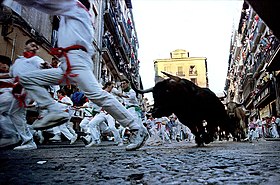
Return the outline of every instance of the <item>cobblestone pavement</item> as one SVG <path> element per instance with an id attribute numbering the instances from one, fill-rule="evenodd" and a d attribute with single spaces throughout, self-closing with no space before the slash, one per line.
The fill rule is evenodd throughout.
<path id="1" fill-rule="evenodd" d="M 66 143 L 44 145 L 40 145 L 37 150 L 27 151 L 0 150 L 0 184 L 14 184 L 18 185 L 25 184 L 72 184 L 79 185 L 92 184 L 96 185 L 107 184 L 142 184 L 146 185 L 161 184 L 170 184 L 174 185 L 179 184 L 249 184 L 280 185 L 280 141 L 267 141 L 263 140 L 251 143 L 247 142 L 215 142 L 205 147 L 196 148 L 195 144 L 184 142 L 169 144 L 162 146 L 146 146 L 137 151 L 125 152 L 125 146 L 114 146 L 109 142 L 105 142 L 102 146 L 87 148 L 80 141 L 73 145 Z"/>

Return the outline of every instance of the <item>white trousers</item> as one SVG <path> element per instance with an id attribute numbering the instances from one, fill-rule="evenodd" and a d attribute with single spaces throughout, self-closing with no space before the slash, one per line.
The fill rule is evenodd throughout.
<path id="1" fill-rule="evenodd" d="M 135 107 L 131 107 L 127 109 L 129 112 L 134 118 L 139 125 L 140 126 L 144 127 L 142 121 L 141 117 L 141 113 L 135 110 Z"/>
<path id="2" fill-rule="evenodd" d="M 112 132 L 115 140 L 117 142 L 121 142 L 120 134 L 119 133 L 115 126 L 115 122 L 114 118 L 110 115 L 103 112 L 99 112 L 101 113 L 96 114 L 93 119 L 89 122 L 88 126 L 93 140 L 99 140 L 101 132 L 105 133 Z"/>
<path id="3" fill-rule="evenodd" d="M 93 73 L 92 60 L 90 56 L 85 52 L 81 50 L 73 50 L 68 52 L 68 57 L 69 57 L 72 69 L 70 73 L 79 75 L 75 77 L 69 77 L 72 83 L 76 83 L 79 87 L 91 101 L 95 103 L 99 106 L 103 108 L 119 122 L 122 126 L 127 127 L 127 125 L 131 129 L 139 129 L 139 125 L 134 119 L 133 117 L 126 109 L 114 96 L 107 92 L 101 89 L 100 85 L 97 80 Z M 20 76 L 20 82 L 24 87 L 30 96 L 37 102 L 39 107 L 46 107 L 50 111 L 60 111 L 59 107 L 54 102 L 50 95 L 44 87 L 44 86 L 49 85 L 57 85 L 60 79 L 61 80 L 66 69 L 65 57 L 59 58 L 62 62 L 61 68 L 54 68 L 50 69 L 38 70 L 27 72 Z"/>
<path id="4" fill-rule="evenodd" d="M 71 140 L 75 135 L 69 130 L 67 124 L 69 123 L 64 123 L 64 124 L 54 127 L 53 128 L 53 132 L 55 135 L 59 135 L 63 134 L 68 140 Z"/>
<path id="5" fill-rule="evenodd" d="M 83 132 L 87 133 L 88 129 L 88 125 L 89 123 L 92 119 L 92 117 L 84 117 L 80 123 L 79 125 Z"/>
<path id="6" fill-rule="evenodd" d="M 0 111 L 1 115 L 5 115 L 6 119 L 9 121 L 5 123 L 1 123 L 1 126 L 4 132 L 7 132 L 11 134 L 15 132 L 19 135 L 22 141 L 22 145 L 30 142 L 34 142 L 33 140 L 33 136 L 30 131 L 27 125 L 26 121 L 26 117 L 25 108 L 20 106 L 18 100 L 16 100 L 13 96 L 11 92 L 6 92 L 0 95 L 0 102 L 1 106 L 0 107 Z M 13 126 L 11 124 L 12 122 Z"/>

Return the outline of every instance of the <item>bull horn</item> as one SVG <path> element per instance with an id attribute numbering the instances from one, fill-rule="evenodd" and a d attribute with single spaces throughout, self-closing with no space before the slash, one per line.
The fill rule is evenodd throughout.
<path id="1" fill-rule="evenodd" d="M 224 93 L 224 97 L 222 98 L 226 98 L 227 96 L 227 94 L 225 90 L 222 92 Z"/>
<path id="2" fill-rule="evenodd" d="M 177 82 L 178 82 L 182 79 L 180 77 L 176 76 L 173 75 L 163 71 L 160 72 L 172 79 L 176 81 Z"/>
<path id="3" fill-rule="evenodd" d="M 131 88 L 137 93 L 142 94 L 146 93 L 153 92 L 153 87 L 149 88 L 150 89 L 141 90 L 136 87 L 134 83 L 131 83 Z"/>
<path id="4" fill-rule="evenodd" d="M 244 105 L 244 99 L 241 99 L 243 100 L 239 103 L 235 103 L 238 105 L 236 106 L 240 106 Z"/>

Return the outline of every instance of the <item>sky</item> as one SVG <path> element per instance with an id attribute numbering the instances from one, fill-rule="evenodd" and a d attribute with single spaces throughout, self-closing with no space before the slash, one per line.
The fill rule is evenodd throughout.
<path id="1" fill-rule="evenodd" d="M 209 86 L 210 90 L 216 93 L 220 93 L 224 90 L 227 71 L 230 48 L 230 44 L 233 28 L 237 28 L 239 22 L 243 0 L 132 0 L 132 8 L 139 45 L 138 54 L 138 58 L 140 61 L 140 73 L 144 89 L 149 88 L 154 86 L 154 65 L 153 61 L 157 59 L 170 58 L 170 52 L 179 49 L 183 49 L 189 51 L 190 57 L 207 57 Z M 152 94 L 151 93 L 144 95 L 152 102 Z"/>

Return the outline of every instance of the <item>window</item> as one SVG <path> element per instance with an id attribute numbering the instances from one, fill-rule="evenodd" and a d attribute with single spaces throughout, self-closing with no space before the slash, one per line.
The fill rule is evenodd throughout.
<path id="1" fill-rule="evenodd" d="M 189 69 L 189 76 L 196 76 L 197 75 L 197 71 L 195 67 L 195 65 L 191 65 Z"/>
<path id="2" fill-rule="evenodd" d="M 184 72 L 183 71 L 183 67 L 182 66 L 178 66 L 177 68 L 177 72 L 176 75 L 181 76 L 185 76 Z"/>
<path id="3" fill-rule="evenodd" d="M 191 82 L 192 82 L 197 85 L 197 78 L 190 78 Z"/>
<path id="4" fill-rule="evenodd" d="M 170 66 L 164 66 L 164 71 L 166 72 L 170 72 Z"/>

